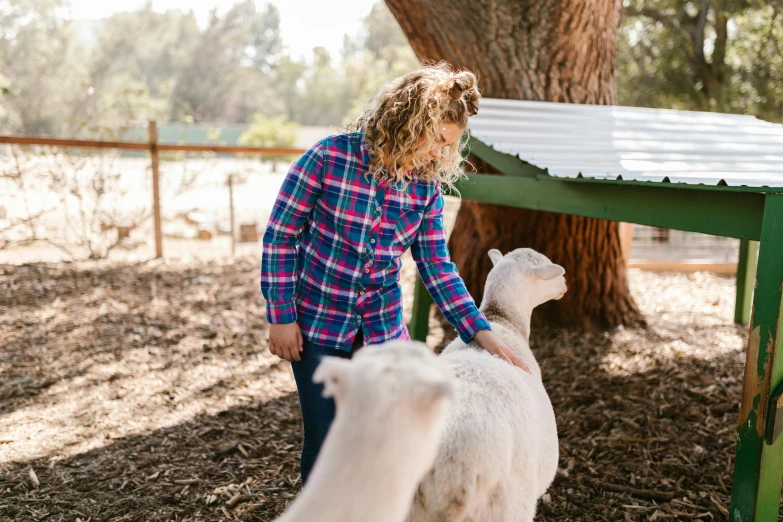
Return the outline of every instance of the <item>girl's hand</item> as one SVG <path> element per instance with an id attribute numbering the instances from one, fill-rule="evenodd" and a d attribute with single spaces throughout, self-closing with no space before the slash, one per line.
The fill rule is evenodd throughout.
<path id="1" fill-rule="evenodd" d="M 474 337 L 477 343 L 488 352 L 499 357 L 531 374 L 532 374 L 528 366 L 507 346 L 490 330 L 480 330 Z"/>
<path id="2" fill-rule="evenodd" d="M 303 339 L 298 324 L 294 322 L 289 324 L 271 324 L 269 328 L 269 351 L 280 358 L 289 361 L 301 361 L 300 353 L 303 349 Z"/>

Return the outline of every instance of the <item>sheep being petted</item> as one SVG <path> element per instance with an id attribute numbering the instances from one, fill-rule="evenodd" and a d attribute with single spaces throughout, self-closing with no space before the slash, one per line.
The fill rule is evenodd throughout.
<path id="1" fill-rule="evenodd" d="M 350 360 L 326 357 L 316 370 L 314 381 L 324 383 L 324 396 L 334 396 L 336 404 L 336 416 L 305 488 L 289 509 L 277 522 L 403 522 L 408 513 L 416 488 L 435 458 L 447 407 L 453 392 L 453 374 L 447 362 L 440 359 L 422 343 L 395 341 L 383 345 L 365 347 Z"/>
<path id="2" fill-rule="evenodd" d="M 466 344 L 458 338 L 449 344 L 439 358 L 451 364 L 457 377 L 456 392 L 448 411 L 443 435 L 434 466 L 421 483 L 412 506 L 409 522 L 513 522 L 533 522 L 538 499 L 543 496 L 555 477 L 558 460 L 558 439 L 553 408 L 542 383 L 540 369 L 529 347 L 530 319 L 533 308 L 545 302 L 562 297 L 567 290 L 563 268 L 532 249 L 518 249 L 504 256 L 494 248 L 488 253 L 494 265 L 487 279 L 481 309 L 487 317 L 496 335 L 526 363 L 532 375 L 488 353 L 474 343 Z"/>

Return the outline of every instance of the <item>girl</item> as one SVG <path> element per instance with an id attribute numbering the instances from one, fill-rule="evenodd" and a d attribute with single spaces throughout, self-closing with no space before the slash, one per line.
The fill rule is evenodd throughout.
<path id="1" fill-rule="evenodd" d="M 424 67 L 384 85 L 347 132 L 322 139 L 293 164 L 278 194 L 263 240 L 261 286 L 266 302 L 266 316 L 270 325 L 269 351 L 292 364 L 304 422 L 304 441 L 301 458 L 301 476 L 304 485 L 335 413 L 333 400 L 321 398 L 322 385 L 312 383 L 313 372 L 324 355 L 348 358 L 364 344 L 378 344 L 394 339 L 410 339 L 403 318 L 399 277 L 402 255 L 409 247 L 422 278 L 435 302 L 466 343 L 473 339 L 484 349 L 527 370 L 523 363 L 491 332 L 489 323 L 468 293 L 447 251 L 443 212 L 442 186 L 451 186 L 461 175 L 463 136 L 469 116 L 477 114 L 480 95 L 474 74 L 468 71 L 454 72 L 448 65 L 441 64 Z"/>

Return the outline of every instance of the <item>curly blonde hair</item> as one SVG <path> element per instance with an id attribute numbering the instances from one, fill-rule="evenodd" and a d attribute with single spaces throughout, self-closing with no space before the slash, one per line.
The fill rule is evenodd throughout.
<path id="1" fill-rule="evenodd" d="M 401 182 L 406 185 L 414 178 L 437 182 L 451 188 L 456 181 L 464 176 L 462 152 L 467 143 L 464 132 L 469 116 L 477 114 L 480 95 L 475 74 L 466 70 L 456 71 L 445 62 L 428 65 L 389 82 L 380 87 L 359 118 L 348 125 L 348 131 L 365 130 L 365 145 L 370 156 L 369 175 L 379 178 L 385 178 L 394 184 Z M 440 160 L 432 160 L 428 153 L 442 140 L 437 126 L 451 122 L 463 129 L 463 134 L 452 147 L 444 147 Z"/>

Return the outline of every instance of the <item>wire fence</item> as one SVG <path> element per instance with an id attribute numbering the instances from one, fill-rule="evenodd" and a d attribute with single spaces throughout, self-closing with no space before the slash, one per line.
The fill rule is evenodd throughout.
<path id="1" fill-rule="evenodd" d="M 658 270 L 695 271 L 704 270 L 728 274 L 736 273 L 740 246 L 739 239 L 637 225 L 632 225 L 632 245 L 629 266 L 640 268 Z"/>
<path id="2" fill-rule="evenodd" d="M 9 136 L 0 136 L 0 144 L 7 144 L 0 153 L 0 263 L 33 262 L 105 257 L 140 260 L 163 256 L 174 257 L 218 258 L 236 254 L 261 253 L 258 243 L 291 158 L 305 151 L 298 149 L 157 143 L 156 123 L 151 122 L 149 143 L 72 140 Z M 663 269 L 704 269 L 730 273 L 736 269 L 739 240 L 636 225 L 626 225 L 629 265 L 642 268 Z M 450 197 L 447 206 L 448 222 L 452 224 L 460 203 Z"/>
<path id="3" fill-rule="evenodd" d="M 170 255 L 207 257 L 231 254 L 257 241 L 259 224 L 265 223 L 283 177 L 275 169 L 284 163 L 281 159 L 304 153 L 302 149 L 164 144 L 157 143 L 156 123 L 150 122 L 150 143 L 93 141 L 7 136 L 0 136 L 6 147 L 0 157 L 0 246 L 0 261 L 10 262 L 112 257 L 148 259 L 163 256 L 164 246 L 172 249 Z M 134 151 L 147 151 L 146 157 L 138 157 Z"/>

